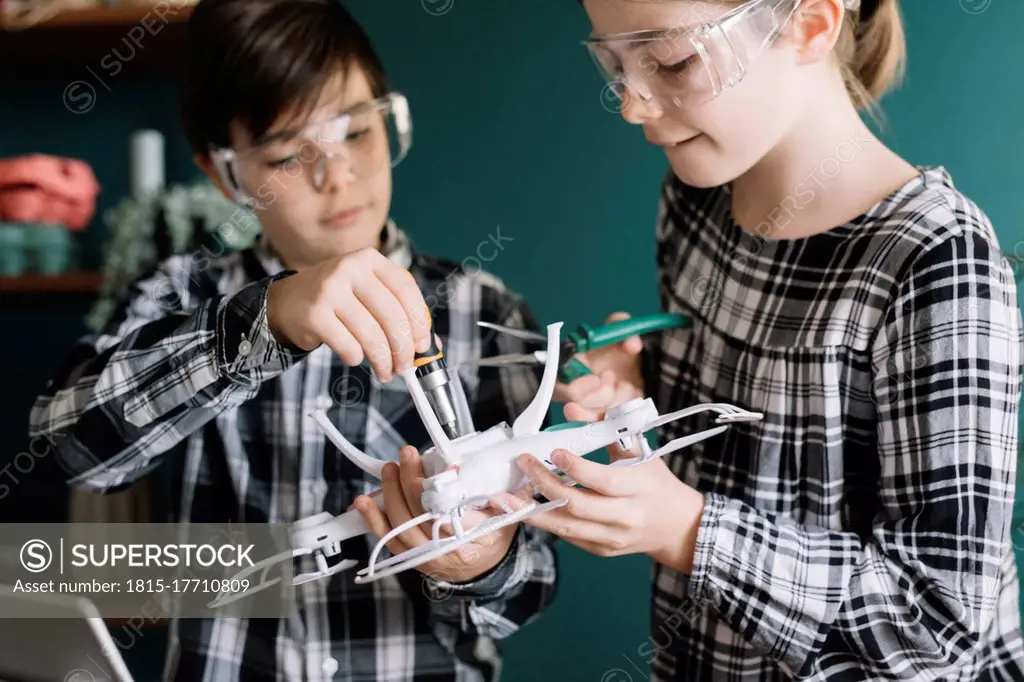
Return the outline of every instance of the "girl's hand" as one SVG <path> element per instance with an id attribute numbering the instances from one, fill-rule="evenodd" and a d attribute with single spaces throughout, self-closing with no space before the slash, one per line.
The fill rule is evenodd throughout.
<path id="1" fill-rule="evenodd" d="M 606 410 L 634 398 L 645 397 L 640 357 L 643 346 L 640 336 L 632 336 L 614 345 L 582 353 L 577 356 L 593 373 L 575 380 L 568 384 L 557 382 L 553 399 L 558 402 L 565 402 L 564 411 L 566 419 L 573 421 L 593 421 L 599 419 Z M 618 311 L 607 318 L 608 323 L 628 319 L 631 315 Z"/>
<path id="2" fill-rule="evenodd" d="M 561 508 L 526 518 L 522 522 L 549 532 L 587 551 L 602 557 L 642 553 L 665 565 L 687 574 L 691 572 L 697 534 L 704 505 L 703 495 L 678 479 L 660 458 L 632 467 L 612 467 L 585 459 L 564 450 L 556 450 L 550 460 L 583 488 L 568 487 L 533 456 L 523 454 L 518 464 L 532 484 L 534 490 L 552 501 L 565 499 L 569 502 Z M 527 502 L 525 498 L 506 494 L 505 499 L 517 509 Z M 612 446 L 612 461 L 629 455 Z"/>

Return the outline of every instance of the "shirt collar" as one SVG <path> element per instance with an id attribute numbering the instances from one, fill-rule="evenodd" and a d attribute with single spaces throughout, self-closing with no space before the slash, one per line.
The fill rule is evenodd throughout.
<path id="1" fill-rule="evenodd" d="M 396 225 L 393 219 L 388 218 L 381 231 L 381 252 L 390 260 L 399 266 L 407 269 L 411 267 L 413 260 L 413 244 L 407 233 Z M 252 248 L 262 267 L 268 275 L 275 275 L 286 270 L 264 234 L 261 234 Z"/>

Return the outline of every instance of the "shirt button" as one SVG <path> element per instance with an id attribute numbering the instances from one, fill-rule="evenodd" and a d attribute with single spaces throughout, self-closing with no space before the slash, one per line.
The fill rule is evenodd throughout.
<path id="1" fill-rule="evenodd" d="M 333 676 L 337 672 L 339 668 L 339 664 L 337 660 L 333 657 L 329 657 L 323 661 L 322 666 L 322 670 L 326 675 Z"/>

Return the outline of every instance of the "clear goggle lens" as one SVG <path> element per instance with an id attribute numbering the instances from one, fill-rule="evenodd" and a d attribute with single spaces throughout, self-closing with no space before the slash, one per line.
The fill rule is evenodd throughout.
<path id="1" fill-rule="evenodd" d="M 625 104 L 632 96 L 665 107 L 691 107 L 706 103 L 742 81 L 756 60 L 772 45 L 798 5 L 800 0 L 752 0 L 708 22 L 694 24 L 690 15 L 685 28 L 642 31 L 592 38 L 584 42 L 612 94 Z"/>
<path id="2" fill-rule="evenodd" d="M 291 185 L 305 184 L 316 190 L 322 189 L 331 174 L 339 178 L 371 178 L 398 164 L 407 155 L 412 139 L 412 127 L 407 100 L 397 92 L 358 106 L 337 118 L 308 126 L 300 134 L 281 140 L 273 141 L 239 152 L 219 150 L 214 153 L 214 160 L 226 184 L 233 189 L 240 204 L 257 204 Z"/>

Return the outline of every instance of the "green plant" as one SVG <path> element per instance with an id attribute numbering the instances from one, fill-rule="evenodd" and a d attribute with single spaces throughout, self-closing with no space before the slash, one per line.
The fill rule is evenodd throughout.
<path id="1" fill-rule="evenodd" d="M 108 238 L 104 248 L 103 283 L 98 299 L 86 318 L 86 326 L 95 332 L 102 329 L 134 280 L 168 257 L 198 249 L 205 249 L 217 255 L 246 248 L 254 243 L 259 233 L 259 220 L 249 211 L 229 201 L 211 183 L 200 181 L 192 184 L 172 186 L 163 191 L 140 197 L 127 197 L 103 214 L 108 230 Z"/>

